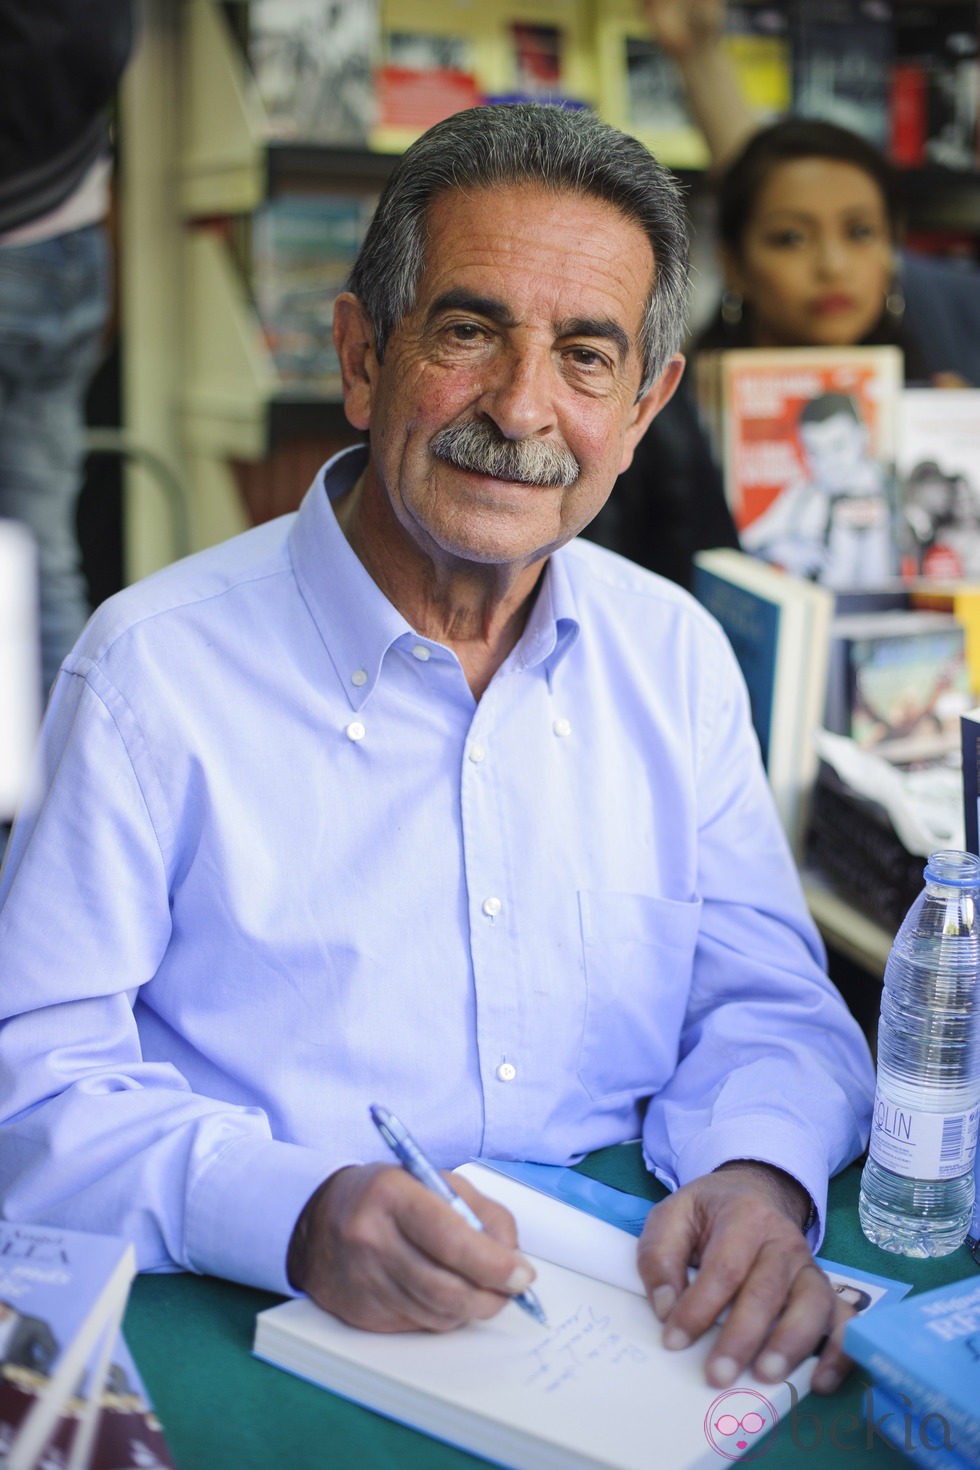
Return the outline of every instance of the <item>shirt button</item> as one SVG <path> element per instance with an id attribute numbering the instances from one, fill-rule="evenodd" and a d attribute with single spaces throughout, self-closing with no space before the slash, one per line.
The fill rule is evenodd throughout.
<path id="1" fill-rule="evenodd" d="M 352 741 L 357 742 L 364 738 L 365 734 L 365 726 L 359 721 L 353 721 L 346 727 L 345 732 L 348 738 Z"/>
<path id="2" fill-rule="evenodd" d="M 516 1068 L 511 1062 L 501 1062 L 496 1069 L 496 1077 L 503 1082 L 509 1082 L 515 1079 L 516 1075 Z"/>
<path id="3" fill-rule="evenodd" d="M 426 646 L 422 644 L 417 644 L 412 649 L 412 653 L 415 658 L 422 662 L 429 661 L 431 654 L 431 650 Z"/>
<path id="4" fill-rule="evenodd" d="M 480 763 L 485 759 L 486 751 L 484 746 L 479 743 L 474 743 L 469 750 L 469 760 L 474 763 Z"/>
<path id="5" fill-rule="evenodd" d="M 571 722 L 566 718 L 558 718 L 553 723 L 553 732 L 556 736 L 561 737 L 568 736 L 571 732 Z"/>
<path id="6" fill-rule="evenodd" d="M 502 906 L 501 900 L 497 897 L 490 896 L 483 901 L 482 908 L 485 915 L 492 918 L 497 916 L 501 912 Z"/>
<path id="7" fill-rule="evenodd" d="M 368 677 L 366 670 L 360 668 L 351 675 L 351 680 L 352 684 L 359 687 L 366 684 Z"/>

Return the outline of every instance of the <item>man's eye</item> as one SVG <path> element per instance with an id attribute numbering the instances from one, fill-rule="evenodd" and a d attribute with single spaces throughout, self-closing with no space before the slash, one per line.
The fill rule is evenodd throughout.
<path id="1" fill-rule="evenodd" d="M 570 349 L 568 355 L 574 366 L 588 369 L 599 369 L 607 366 L 607 359 L 600 353 L 594 349 L 583 347 L 577 347 Z"/>
<path id="2" fill-rule="evenodd" d="M 482 340 L 486 334 L 485 329 L 478 323 L 468 321 L 449 323 L 448 331 L 453 340 L 464 342 Z"/>

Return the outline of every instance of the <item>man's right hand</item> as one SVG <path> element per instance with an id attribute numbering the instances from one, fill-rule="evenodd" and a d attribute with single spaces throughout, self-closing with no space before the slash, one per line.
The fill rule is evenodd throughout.
<path id="1" fill-rule="evenodd" d="M 476 1232 L 448 1205 L 398 1167 L 378 1164 L 346 1167 L 331 1176 L 310 1196 L 293 1229 L 286 1266 L 292 1286 L 350 1325 L 374 1331 L 449 1330 L 471 1320 L 491 1318 L 534 1279 L 533 1269 L 517 1249 L 514 1221 L 506 1209 L 478 1193 L 464 1180 L 453 1178 L 453 1188 L 467 1200 L 486 1228 Z"/>

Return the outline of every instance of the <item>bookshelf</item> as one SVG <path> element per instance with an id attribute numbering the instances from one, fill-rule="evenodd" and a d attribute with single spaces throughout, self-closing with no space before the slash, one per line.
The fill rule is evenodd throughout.
<path id="1" fill-rule="evenodd" d="M 234 533 L 248 523 L 232 462 L 255 464 L 291 438 L 318 438 L 335 447 L 354 438 L 335 395 L 283 389 L 262 336 L 244 271 L 217 222 L 246 221 L 264 201 L 292 190 L 376 193 L 394 164 L 394 153 L 270 139 L 261 100 L 228 17 L 249 7 L 212 0 L 142 0 L 141 42 L 124 81 L 121 102 L 121 169 L 122 313 L 125 329 L 124 391 L 127 429 L 134 439 L 167 460 L 187 489 L 192 546 L 202 546 Z M 910 226 L 980 234 L 980 177 L 931 166 L 905 175 L 904 192 Z M 126 577 L 131 580 L 168 561 L 174 552 L 166 516 L 154 495 L 127 492 Z M 515 0 L 514 12 L 535 19 L 558 13 L 572 0 Z M 697 170 L 684 173 L 694 207 L 709 192 Z M 593 19 L 606 13 L 596 0 L 575 0 Z"/>

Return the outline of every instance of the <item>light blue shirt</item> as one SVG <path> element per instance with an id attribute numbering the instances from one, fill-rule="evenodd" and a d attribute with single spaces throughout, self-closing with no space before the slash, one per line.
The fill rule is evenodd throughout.
<path id="1" fill-rule="evenodd" d="M 477 704 L 453 652 L 416 634 L 372 581 L 340 532 L 319 476 L 299 510 L 147 578 L 99 608 L 59 678 L 43 729 L 40 793 L 13 833 L 0 895 L 0 1179 L 5 1216 L 130 1235 L 143 1269 L 189 1268 L 284 1291 L 287 1240 L 307 1196 L 338 1165 L 386 1157 L 367 1110 L 375 1100 L 397 1112 L 443 1167 L 480 1154 L 558 1163 L 642 1134 L 648 1164 L 672 1188 L 734 1157 L 762 1158 L 795 1174 L 823 1211 L 827 1177 L 863 1148 L 874 1082 L 867 1044 L 829 981 L 765 781 L 738 668 L 719 628 L 686 593 L 602 549 L 577 540 L 550 558 L 522 637 Z M 326 467 L 331 495 L 342 492 L 361 469 L 358 451 Z"/>

